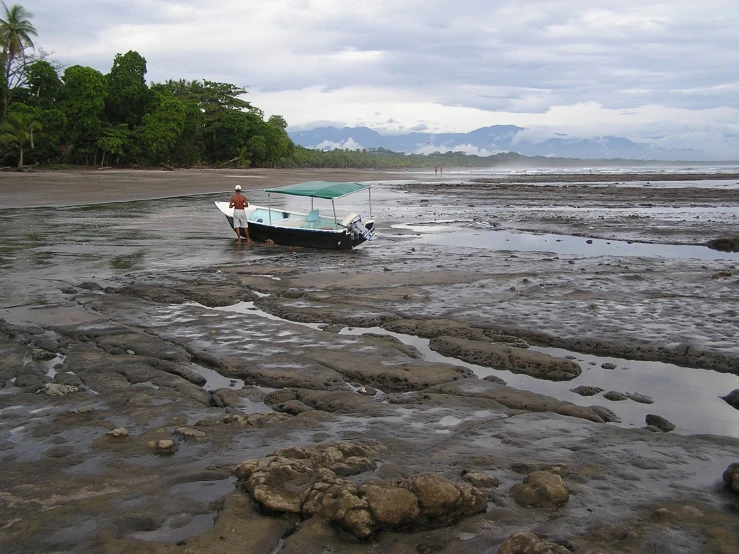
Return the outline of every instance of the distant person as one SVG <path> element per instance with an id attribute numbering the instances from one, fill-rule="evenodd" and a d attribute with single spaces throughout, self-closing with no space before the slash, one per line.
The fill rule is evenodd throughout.
<path id="1" fill-rule="evenodd" d="M 248 244 L 254 243 L 250 237 L 248 226 L 247 217 L 244 209 L 249 206 L 248 200 L 241 192 L 241 185 L 235 185 L 235 193 L 231 198 L 229 204 L 229 208 L 234 208 L 233 221 L 234 225 L 233 226 L 237 236 L 239 245 L 241 242 L 241 234 L 240 229 L 244 228 Z"/>
<path id="2" fill-rule="evenodd" d="M 438 167 L 436 167 L 434 168 L 435 174 L 438 174 Z"/>
<path id="3" fill-rule="evenodd" d="M 439 168 L 440 175 L 443 175 L 443 169 L 444 168 L 440 167 Z"/>

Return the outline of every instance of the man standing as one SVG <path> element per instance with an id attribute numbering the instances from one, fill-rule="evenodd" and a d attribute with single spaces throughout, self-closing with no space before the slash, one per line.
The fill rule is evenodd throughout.
<path id="1" fill-rule="evenodd" d="M 241 228 L 244 228 L 248 244 L 252 244 L 252 240 L 250 237 L 245 209 L 249 204 L 247 199 L 241 192 L 241 185 L 235 185 L 235 193 L 231 198 L 229 204 L 229 208 L 234 208 L 233 221 L 234 232 L 236 232 L 239 244 L 241 243 Z"/>

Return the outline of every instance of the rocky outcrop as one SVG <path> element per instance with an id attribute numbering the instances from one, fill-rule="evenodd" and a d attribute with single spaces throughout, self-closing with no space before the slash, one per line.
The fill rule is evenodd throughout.
<path id="1" fill-rule="evenodd" d="M 730 464 L 726 471 L 724 471 L 723 476 L 723 480 L 731 489 L 735 493 L 739 494 L 739 462 Z"/>
<path id="2" fill-rule="evenodd" d="M 434 338 L 442 336 L 456 337 L 484 341 L 489 341 L 506 344 L 522 348 L 527 348 L 528 344 L 525 340 L 498 330 L 478 328 L 463 322 L 447 319 L 429 319 L 425 320 L 401 319 L 384 324 L 383 328 L 389 331 L 428 338 Z"/>
<path id="3" fill-rule="evenodd" d="M 676 427 L 673 423 L 660 416 L 652 414 L 648 414 L 645 419 L 648 426 L 653 426 L 659 429 L 664 432 L 669 432 L 675 429 Z"/>
<path id="4" fill-rule="evenodd" d="M 709 248 L 716 250 L 727 252 L 739 252 L 739 237 L 722 237 L 710 240 L 706 243 Z"/>
<path id="5" fill-rule="evenodd" d="M 555 509 L 560 507 L 569 501 L 569 491 L 567 485 L 560 475 L 547 471 L 535 471 L 528 474 L 522 483 L 513 486 L 511 490 L 511 495 L 516 502 L 522 506 L 546 509 Z"/>
<path id="6" fill-rule="evenodd" d="M 732 392 L 721 398 L 734 408 L 739 409 L 739 389 L 735 389 Z"/>
<path id="7" fill-rule="evenodd" d="M 436 474 L 417 475 L 401 481 L 372 481 L 364 484 L 345 480 L 341 476 L 355 475 L 373 469 L 374 463 L 371 459 L 382 449 L 378 446 L 348 443 L 335 443 L 313 447 L 282 449 L 261 460 L 249 460 L 236 467 L 234 472 L 244 488 L 266 511 L 294 513 L 306 517 L 316 516 L 325 518 L 361 540 L 368 538 L 381 529 L 404 529 L 411 530 L 448 525 L 465 516 L 485 511 L 487 503 L 483 494 L 467 482 L 456 483 Z"/>
<path id="8" fill-rule="evenodd" d="M 588 386 L 582 385 L 570 390 L 575 393 L 585 397 L 589 396 L 593 396 L 603 392 L 604 389 L 598 387 Z"/>
<path id="9" fill-rule="evenodd" d="M 533 533 L 527 532 L 517 532 L 507 538 L 500 547 L 497 554 L 572 554 L 571 551 L 564 547 L 541 539 Z"/>
<path id="10" fill-rule="evenodd" d="M 557 381 L 571 380 L 580 375 L 581 369 L 579 365 L 573 361 L 563 358 L 558 358 L 534 351 L 487 342 L 447 336 L 441 336 L 431 340 L 429 344 L 430 348 L 444 355 L 454 357 L 474 364 L 526 374 L 536 378 Z"/>

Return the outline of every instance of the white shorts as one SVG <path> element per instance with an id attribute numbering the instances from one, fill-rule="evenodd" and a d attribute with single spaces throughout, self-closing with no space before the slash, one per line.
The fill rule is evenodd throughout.
<path id="1" fill-rule="evenodd" d="M 233 214 L 234 228 L 242 227 L 243 228 L 248 228 L 247 217 L 244 209 L 239 210 L 235 209 Z"/>

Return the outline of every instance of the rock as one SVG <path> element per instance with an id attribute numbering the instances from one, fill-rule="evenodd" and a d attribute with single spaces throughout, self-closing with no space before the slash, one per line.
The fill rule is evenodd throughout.
<path id="1" fill-rule="evenodd" d="M 108 435 L 114 438 L 126 438 L 130 435 L 129 434 L 128 430 L 124 428 L 117 428 L 107 432 L 106 435 Z"/>
<path id="2" fill-rule="evenodd" d="M 511 490 L 511 495 L 517 503 L 524 506 L 548 509 L 557 509 L 569 501 L 569 492 L 566 484 L 562 477 L 551 472 L 547 471 L 534 471 L 526 476 L 522 483 L 513 486 Z"/>
<path id="3" fill-rule="evenodd" d="M 64 396 L 68 394 L 78 392 L 79 388 L 76 386 L 53 383 L 47 386 L 46 389 L 45 394 L 49 396 Z"/>
<path id="4" fill-rule="evenodd" d="M 175 430 L 174 434 L 182 437 L 187 440 L 188 439 L 197 439 L 204 438 L 207 436 L 205 432 L 197 430 L 187 427 L 179 427 Z"/>
<path id="5" fill-rule="evenodd" d="M 173 454 L 177 450 L 177 446 L 175 442 L 171 440 L 167 439 L 161 440 L 152 440 L 147 443 L 148 448 L 154 451 L 155 454 L 162 455 L 169 455 Z"/>
<path id="6" fill-rule="evenodd" d="M 707 242 L 707 246 L 712 249 L 721 251 L 730 252 L 739 252 L 739 237 L 721 237 L 719 238 L 710 240 Z"/>
<path id="7" fill-rule="evenodd" d="M 581 385 L 573 389 L 569 389 L 573 392 L 582 396 L 593 396 L 603 392 L 603 389 L 597 387 Z"/>
<path id="8" fill-rule="evenodd" d="M 491 475 L 473 470 L 464 470 L 462 473 L 462 479 L 465 481 L 478 488 L 485 489 L 497 488 L 500 483 L 499 479 Z"/>
<path id="9" fill-rule="evenodd" d="M 463 516 L 486 511 L 487 503 L 485 496 L 478 490 L 468 483 L 455 483 L 439 475 L 433 474 L 421 474 L 409 478 L 402 482 L 398 486 L 409 490 L 416 495 L 421 512 L 420 516 L 423 520 L 421 527 L 429 525 L 434 527 L 451 523 Z"/>
<path id="10" fill-rule="evenodd" d="M 608 362 L 601 364 L 601 368 L 606 369 L 612 370 L 616 368 L 617 367 L 616 364 L 610 363 L 611 362 Z"/>
<path id="11" fill-rule="evenodd" d="M 444 355 L 454 357 L 470 363 L 526 374 L 536 378 L 557 381 L 570 380 L 580 375 L 581 369 L 579 365 L 571 360 L 551 356 L 542 353 L 505 345 L 456 337 L 440 336 L 430 340 L 428 347 Z"/>
<path id="12" fill-rule="evenodd" d="M 40 375 L 33 373 L 29 373 L 23 372 L 17 376 L 14 383 L 16 387 L 22 388 L 27 392 L 38 392 L 45 388 L 44 378 Z"/>
<path id="13" fill-rule="evenodd" d="M 732 491 L 739 494 L 739 462 L 728 465 L 727 469 L 723 474 L 723 481 L 730 487 Z"/>
<path id="14" fill-rule="evenodd" d="M 296 415 L 313 410 L 313 408 L 298 400 L 289 400 L 289 401 L 279 404 L 272 406 L 275 411 L 285 413 L 291 415 Z"/>
<path id="15" fill-rule="evenodd" d="M 289 416 L 285 414 L 273 412 L 268 412 L 266 413 L 259 413 L 247 415 L 237 414 L 230 414 L 224 417 L 221 421 L 226 424 L 235 424 L 244 427 L 248 427 L 252 426 L 260 428 L 267 427 L 281 423 L 287 420 Z"/>
<path id="16" fill-rule="evenodd" d="M 573 404 L 566 404 L 557 409 L 557 414 L 580 418 L 599 423 L 606 423 L 596 412 L 589 408 Z"/>
<path id="17" fill-rule="evenodd" d="M 499 548 L 498 554 L 572 554 L 570 550 L 562 546 L 542 540 L 534 534 L 529 532 L 517 532 L 507 538 Z"/>
<path id="18" fill-rule="evenodd" d="M 135 355 L 135 351 L 134 351 L 130 349 L 126 350 L 126 352 L 128 355 Z"/>
<path id="19" fill-rule="evenodd" d="M 352 443 L 334 443 L 312 447 L 277 450 L 265 459 L 246 461 L 235 468 L 234 473 L 254 500 L 269 511 L 295 513 L 304 518 L 319 515 L 356 537 L 365 540 L 381 529 L 413 530 L 450 524 L 465 516 L 485 511 L 487 503 L 484 495 L 468 483 L 454 483 L 439 475 L 429 474 L 417 475 L 403 481 L 373 481 L 363 484 L 347 481 L 338 476 L 337 472 L 353 475 L 370 471 L 375 466 L 368 456 L 375 456 L 381 448 L 375 445 Z"/>
<path id="20" fill-rule="evenodd" d="M 220 388 L 211 392 L 211 402 L 217 407 L 229 407 L 238 409 L 242 405 L 242 401 L 236 391 L 228 388 Z"/>
<path id="21" fill-rule="evenodd" d="M 653 404 L 654 400 L 649 396 L 637 393 L 627 393 L 628 398 L 636 402 L 644 404 Z"/>
<path id="22" fill-rule="evenodd" d="M 607 408 L 600 406 L 594 405 L 596 406 L 590 406 L 590 409 L 597 414 L 602 418 L 604 422 L 608 423 L 613 422 L 621 422 L 620 418 L 613 412 Z"/>
<path id="23" fill-rule="evenodd" d="M 739 409 L 739 389 L 735 389 L 725 396 L 721 398 L 726 401 L 730 405 L 736 409 Z"/>
<path id="24" fill-rule="evenodd" d="M 68 372 L 59 372 L 53 377 L 52 382 L 53 384 L 68 385 L 78 387 L 78 388 L 83 386 L 83 382 L 76 374 Z"/>
<path id="25" fill-rule="evenodd" d="M 609 400 L 614 401 L 621 401 L 626 400 L 629 398 L 626 394 L 616 391 L 609 391 L 604 394 L 603 397 Z"/>
<path id="26" fill-rule="evenodd" d="M 653 425 L 648 425 L 643 428 L 651 432 L 656 432 L 661 433 L 662 431 L 660 428 Z"/>
<path id="27" fill-rule="evenodd" d="M 664 418 L 660 416 L 652 414 L 648 414 L 646 417 L 646 422 L 648 426 L 654 426 L 658 428 L 664 432 L 669 432 L 675 429 L 675 425 Z"/>
<path id="28" fill-rule="evenodd" d="M 284 388 L 279 390 L 272 392 L 264 396 L 263 402 L 267 405 L 270 406 L 283 403 L 297 398 L 297 390 L 289 388 Z"/>
<path id="29" fill-rule="evenodd" d="M 78 408 L 71 411 L 71 413 L 76 413 L 80 414 L 91 413 L 93 410 L 93 406 L 89 405 L 87 405 Z"/>
<path id="30" fill-rule="evenodd" d="M 35 348 L 31 353 L 31 358 L 38 361 L 46 361 L 54 359 L 56 356 L 56 354 L 52 352 L 39 348 Z"/>
<path id="31" fill-rule="evenodd" d="M 506 385 L 506 381 L 499 377 L 493 375 L 489 375 L 483 378 L 485 381 L 492 382 L 497 384 Z"/>
<path id="32" fill-rule="evenodd" d="M 368 503 L 371 514 L 380 528 L 401 528 L 410 524 L 420 516 L 418 498 L 409 490 L 386 483 L 371 483 L 361 486 L 359 490 Z"/>

